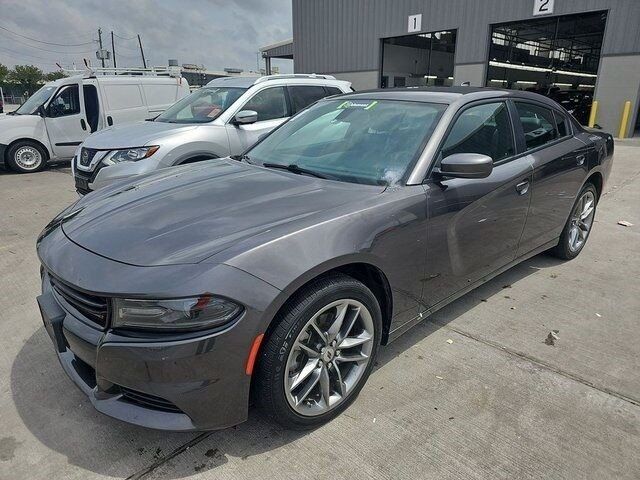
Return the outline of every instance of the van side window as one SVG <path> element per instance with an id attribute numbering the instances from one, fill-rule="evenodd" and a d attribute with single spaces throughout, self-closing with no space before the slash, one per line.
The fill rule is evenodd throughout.
<path id="1" fill-rule="evenodd" d="M 327 92 L 328 97 L 329 96 L 342 94 L 343 93 L 339 88 L 335 87 L 331 87 L 325 86 L 327 87 L 324 87 Z"/>
<path id="2" fill-rule="evenodd" d="M 291 86 L 288 87 L 293 109 L 293 113 L 297 113 L 318 100 L 327 96 L 327 94 L 324 87 L 320 86 Z"/>
<path id="3" fill-rule="evenodd" d="M 288 117 L 287 104 L 283 87 L 273 87 L 260 91 L 249 100 L 247 102 L 241 110 L 252 110 L 258 113 L 258 121 L 263 121 Z"/>
<path id="4" fill-rule="evenodd" d="M 533 149 L 555 140 L 559 138 L 553 114 L 551 110 L 544 107 L 528 103 L 516 102 L 515 104 L 524 132 L 527 150 Z"/>
<path id="5" fill-rule="evenodd" d="M 79 91 L 78 85 L 68 85 L 61 89 L 50 103 L 48 107 L 48 115 L 51 117 L 59 117 L 77 114 L 80 114 Z"/>
<path id="6" fill-rule="evenodd" d="M 99 117 L 99 107 L 98 94 L 95 85 L 85 84 L 83 88 L 84 101 L 87 121 L 90 127 L 92 133 L 98 129 Z"/>
<path id="7" fill-rule="evenodd" d="M 513 134 L 508 110 L 504 101 L 473 106 L 463 111 L 461 115 L 457 118 L 443 146 L 442 153 L 443 158 L 456 153 L 476 153 L 486 155 L 492 158 L 494 162 L 498 161 L 513 155 L 515 151 Z"/>

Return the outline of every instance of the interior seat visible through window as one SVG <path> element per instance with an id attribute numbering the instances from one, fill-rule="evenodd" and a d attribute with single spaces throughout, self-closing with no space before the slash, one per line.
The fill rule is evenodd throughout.
<path id="1" fill-rule="evenodd" d="M 487 155 L 497 162 L 514 154 L 514 145 L 512 129 L 507 108 L 505 102 L 497 102 L 473 106 L 463 111 L 454 124 L 442 149 L 442 158 L 458 153 L 475 153 Z"/>

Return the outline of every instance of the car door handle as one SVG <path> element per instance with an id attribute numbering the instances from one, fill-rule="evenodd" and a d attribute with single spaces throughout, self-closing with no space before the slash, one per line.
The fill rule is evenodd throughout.
<path id="1" fill-rule="evenodd" d="M 528 192 L 529 186 L 530 184 L 528 180 L 524 180 L 516 185 L 515 188 L 519 195 L 524 195 Z"/>
<path id="2" fill-rule="evenodd" d="M 113 125 L 113 120 L 111 116 L 107 116 L 107 123 L 110 127 L 111 126 Z"/>
<path id="3" fill-rule="evenodd" d="M 86 123 L 84 119 L 80 119 L 80 122 L 82 129 L 86 131 L 87 128 Z"/>
<path id="4" fill-rule="evenodd" d="M 583 165 L 585 161 L 585 157 L 586 158 L 584 154 L 581 154 L 577 156 L 576 159 L 578 165 Z"/>

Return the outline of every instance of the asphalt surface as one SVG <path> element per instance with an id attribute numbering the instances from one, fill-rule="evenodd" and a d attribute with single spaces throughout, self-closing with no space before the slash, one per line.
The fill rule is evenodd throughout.
<path id="1" fill-rule="evenodd" d="M 33 175 L 0 174 L 0 479 L 185 478 L 255 479 L 260 478 L 402 479 L 406 478 L 485 479 L 640 479 L 640 251 L 640 141 L 617 142 L 612 176 L 598 207 L 595 226 L 585 250 L 576 260 L 564 263 L 542 254 L 516 267 L 437 313 L 381 351 L 376 369 L 355 404 L 332 423 L 307 434 L 284 431 L 252 411 L 249 421 L 235 428 L 209 433 L 161 433 L 128 425 L 100 415 L 62 372 L 40 319 L 35 300 L 39 292 L 38 264 L 34 247 L 37 234 L 53 216 L 76 198 L 68 167 L 58 167 Z M 554 346 L 544 342 L 551 330 L 559 330 Z M 616 224 L 621 219 L 635 224 L 629 228 Z"/>

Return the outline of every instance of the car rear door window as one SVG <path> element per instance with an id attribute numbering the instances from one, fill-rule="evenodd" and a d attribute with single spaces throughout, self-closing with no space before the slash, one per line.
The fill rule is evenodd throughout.
<path id="1" fill-rule="evenodd" d="M 288 117 L 288 111 L 284 88 L 282 87 L 272 87 L 261 91 L 254 95 L 244 106 L 241 110 L 252 110 L 258 113 L 258 121 L 263 121 Z"/>
<path id="2" fill-rule="evenodd" d="M 492 158 L 494 162 L 501 160 L 514 155 L 514 141 L 511 123 L 507 107 L 504 101 L 473 106 L 464 110 L 456 120 L 448 135 L 442 150 L 443 158 L 456 153 L 474 153 L 486 155 Z"/>
<path id="3" fill-rule="evenodd" d="M 293 110 L 293 113 L 297 113 L 318 100 L 327 96 L 327 94 L 324 87 L 320 86 L 291 86 L 288 87 Z"/>
<path id="4" fill-rule="evenodd" d="M 520 102 L 516 102 L 515 105 L 523 128 L 527 150 L 533 149 L 555 140 L 559 137 L 553 112 L 549 109 L 538 105 Z"/>
<path id="5" fill-rule="evenodd" d="M 560 113 L 556 111 L 553 112 L 556 126 L 556 129 L 558 133 L 559 138 L 565 137 L 565 136 L 569 135 L 569 131 L 568 122 L 566 117 Z"/>
<path id="6" fill-rule="evenodd" d="M 335 87 L 324 87 L 326 91 L 328 96 L 338 95 L 343 93 L 339 88 Z"/>

